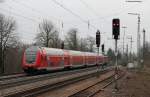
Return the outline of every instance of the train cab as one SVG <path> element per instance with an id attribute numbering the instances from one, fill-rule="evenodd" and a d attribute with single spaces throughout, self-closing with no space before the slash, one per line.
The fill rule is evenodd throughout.
<path id="1" fill-rule="evenodd" d="M 37 68 L 42 67 L 40 66 L 41 64 L 41 60 L 42 58 L 40 57 L 44 57 L 42 55 L 42 51 L 40 47 L 34 46 L 33 47 L 27 48 L 24 53 L 23 58 L 23 65 L 22 63 L 23 67 L 23 70 L 26 72 L 35 72 Z"/>

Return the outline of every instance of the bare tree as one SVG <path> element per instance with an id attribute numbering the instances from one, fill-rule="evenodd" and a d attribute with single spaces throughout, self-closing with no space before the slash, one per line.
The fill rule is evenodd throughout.
<path id="1" fill-rule="evenodd" d="M 59 38 L 59 33 L 56 29 L 52 23 L 52 22 L 45 20 L 43 20 L 43 22 L 39 24 L 39 28 L 40 32 L 41 33 L 37 34 L 36 39 L 36 43 L 46 47 L 51 47 L 56 48 L 60 47 L 60 42 L 61 40 Z"/>
<path id="2" fill-rule="evenodd" d="M 88 46 L 88 44 L 86 38 L 81 38 L 79 44 L 79 50 L 82 51 L 89 51 Z"/>
<path id="3" fill-rule="evenodd" d="M 65 38 L 65 44 L 67 45 L 67 49 L 75 50 L 86 51 L 93 52 L 94 51 L 95 39 L 95 38 L 90 36 L 86 38 L 79 38 L 78 34 L 78 30 L 74 28 L 72 29 L 70 29 L 67 34 Z"/>
<path id="4" fill-rule="evenodd" d="M 9 47 L 16 46 L 16 45 L 18 42 L 17 43 L 17 38 L 15 32 L 14 32 L 16 28 L 16 22 L 11 18 L 6 18 L 4 15 L 0 14 L 0 73 L 4 73 L 4 68 L 6 53 L 7 48 Z"/>
<path id="5" fill-rule="evenodd" d="M 95 38 L 91 36 L 86 37 L 88 38 L 80 38 L 79 41 L 80 39 L 79 44 L 79 50 L 82 51 L 94 52 Z"/>
<path id="6" fill-rule="evenodd" d="M 94 51 L 95 39 L 94 37 L 90 36 L 88 36 L 86 40 L 87 40 L 87 43 L 88 51 L 93 52 Z"/>
<path id="7" fill-rule="evenodd" d="M 61 48 L 61 39 L 59 37 L 59 32 L 55 31 L 57 32 L 54 32 L 50 41 L 49 42 L 50 47 L 57 48 Z"/>
<path id="8" fill-rule="evenodd" d="M 77 29 L 73 29 L 75 28 L 71 29 L 68 31 L 66 38 L 65 36 L 65 42 L 67 45 L 67 49 L 76 50 L 80 49 L 79 48 L 79 42 L 78 44 L 79 40 L 79 37 L 78 39 L 77 32 L 78 32 Z"/>

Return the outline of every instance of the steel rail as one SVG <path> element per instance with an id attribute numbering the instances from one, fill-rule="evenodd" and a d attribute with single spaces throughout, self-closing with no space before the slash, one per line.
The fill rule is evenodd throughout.
<path id="1" fill-rule="evenodd" d="M 83 95 L 82 94 L 84 95 L 84 91 L 86 91 L 100 84 L 102 84 L 102 83 L 111 79 L 114 78 L 115 75 L 113 75 L 100 81 L 85 88 L 69 96 L 70 97 L 78 97 L 78 95 Z M 90 94 L 86 94 L 85 93 L 86 97 L 92 97 L 101 91 L 104 91 L 105 88 L 112 84 L 115 80 L 115 79 L 113 80 L 112 80 L 105 84 L 99 89 L 96 91 L 92 93 L 92 91 Z M 119 75 L 119 77 L 117 79 L 118 80 L 122 77 L 123 77 L 124 74 L 123 74 Z M 81 96 L 79 96 L 79 97 L 80 97 Z"/>
<path id="2" fill-rule="evenodd" d="M 81 81 L 92 77 L 97 75 L 97 72 L 93 73 L 95 74 L 85 75 L 87 76 L 82 76 L 75 78 L 62 82 L 52 85 L 49 87 L 50 86 L 44 87 L 44 88 L 37 91 L 26 94 L 21 97 L 29 97 L 41 94 L 42 93 L 46 92 L 50 90 L 57 89 L 62 87 L 68 85 Z"/>
<path id="3" fill-rule="evenodd" d="M 11 79 L 14 78 L 23 77 L 27 75 L 24 73 L 16 73 L 14 74 L 7 75 L 1 76 L 0 77 L 0 81 L 5 80 Z"/>
<path id="4" fill-rule="evenodd" d="M 114 84 L 112 83 L 116 81 L 114 80 L 112 80 L 108 83 L 107 83 L 101 88 L 95 92 L 88 96 L 86 97 L 92 97 L 97 94 L 101 92 L 102 91 L 106 91 L 104 89 L 112 84 Z M 124 74 L 123 74 L 119 75 L 119 77 L 115 80 L 118 80 L 124 76 Z"/>
<path id="5" fill-rule="evenodd" d="M 25 84 L 30 83 L 31 83 L 47 79 L 55 78 L 61 76 L 65 75 L 69 75 L 73 73 L 84 72 L 89 70 L 89 71 L 97 68 L 95 67 L 91 67 L 93 68 L 89 68 L 77 69 L 68 71 L 64 71 L 51 73 L 39 75 L 29 76 L 25 76 L 20 78 L 19 76 L 19 78 L 15 78 L 3 80 L 0 81 L 0 87 L 1 85 L 0 90 L 3 89 L 16 86 Z"/>
<path id="6" fill-rule="evenodd" d="M 71 76 L 71 78 L 69 77 L 70 78 L 63 80 L 65 81 L 59 80 L 56 81 L 58 82 L 55 82 L 37 86 L 34 85 L 33 87 L 25 89 L 21 91 L 21 90 L 19 91 L 18 89 L 18 92 L 7 94 L 9 95 L 4 95 L 7 97 L 19 97 L 17 96 L 26 97 L 31 97 L 43 92 L 53 89 L 62 87 L 63 86 L 74 83 L 78 81 L 80 81 L 86 79 L 90 77 L 93 77 L 93 75 L 97 75 L 97 70 L 88 71 L 90 70 L 86 71 L 85 73 L 85 71 L 81 73 L 79 71 L 78 74 L 74 74 L 75 76 L 76 77 L 72 76 L 74 77 Z M 42 80 L 40 83 L 41 83 L 43 84 Z M 48 81 L 49 83 L 49 80 L 45 80 Z M 105 70 L 104 70 L 102 71 L 107 71 Z M 33 83 L 31 84 L 36 84 L 34 83 Z M 57 79 L 59 79 L 58 77 Z"/>

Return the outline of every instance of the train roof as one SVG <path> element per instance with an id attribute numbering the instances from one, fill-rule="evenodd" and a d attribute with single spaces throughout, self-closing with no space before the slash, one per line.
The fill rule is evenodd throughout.
<path id="1" fill-rule="evenodd" d="M 28 48 L 24 51 L 37 51 L 41 49 L 37 46 L 32 46 Z"/>
<path id="2" fill-rule="evenodd" d="M 63 55 L 64 53 L 62 49 L 50 48 L 42 47 L 42 50 L 43 48 L 46 52 L 46 54 L 51 55 Z"/>
<path id="3" fill-rule="evenodd" d="M 36 51 L 41 50 L 45 50 L 46 52 L 46 54 L 51 55 L 63 55 L 64 53 L 64 51 L 70 51 L 68 52 L 72 55 L 76 55 L 74 56 L 80 55 L 93 56 L 97 56 L 97 53 L 87 52 L 78 51 L 72 50 L 67 50 L 55 48 L 39 47 L 40 46 L 32 46 L 28 48 L 25 50 L 29 50 L 32 51 L 32 50 Z M 98 55 L 103 56 L 101 54 Z M 105 57 L 107 57 L 106 55 Z"/>

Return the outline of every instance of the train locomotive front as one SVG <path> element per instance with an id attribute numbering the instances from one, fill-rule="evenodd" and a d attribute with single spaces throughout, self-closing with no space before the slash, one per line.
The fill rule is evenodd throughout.
<path id="1" fill-rule="evenodd" d="M 46 66 L 47 65 L 42 62 L 44 58 L 44 54 L 42 50 L 42 48 L 36 46 L 32 46 L 32 47 L 27 48 L 24 53 L 23 58 L 22 66 L 23 70 L 27 73 L 33 73 L 38 71 L 39 70 L 44 70 L 44 66 L 45 68 Z"/>

